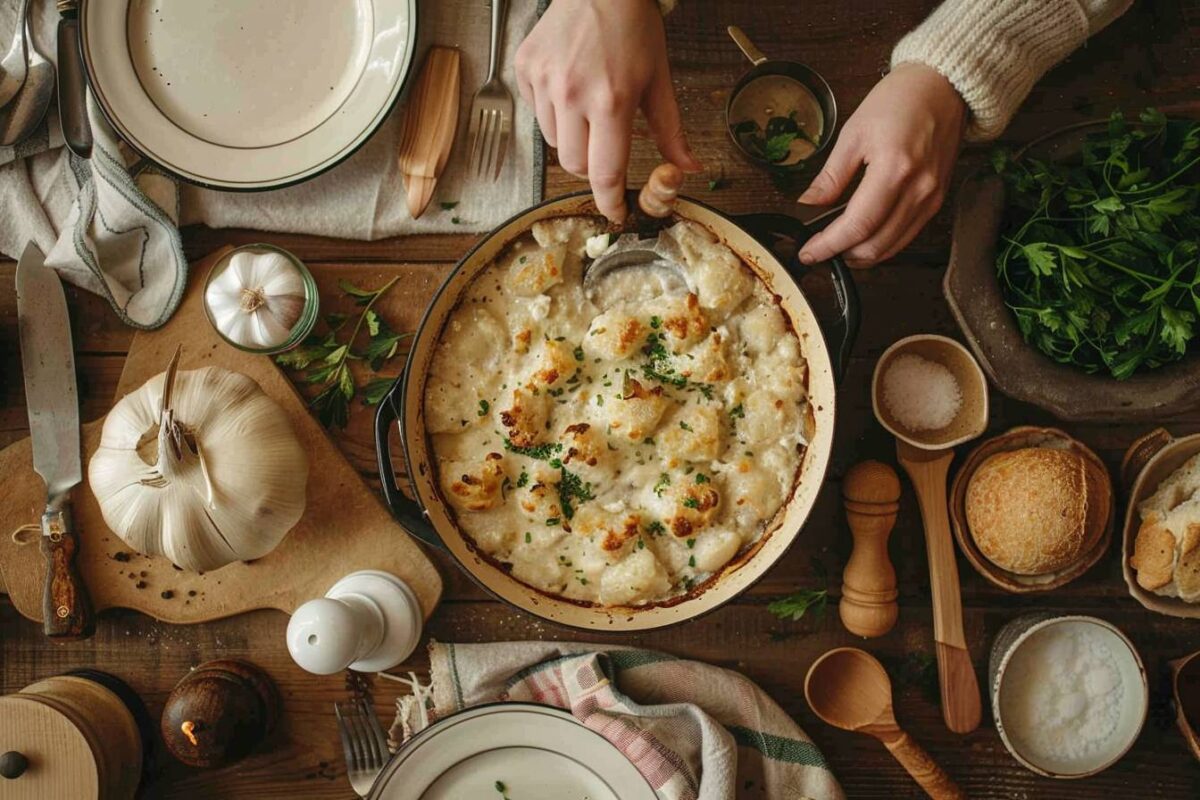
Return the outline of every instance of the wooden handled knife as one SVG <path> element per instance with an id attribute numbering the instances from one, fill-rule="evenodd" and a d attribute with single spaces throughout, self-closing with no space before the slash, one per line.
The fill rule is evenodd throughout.
<path id="1" fill-rule="evenodd" d="M 79 413 L 70 323 L 64 290 L 55 270 L 46 266 L 41 251 L 32 242 L 26 246 L 16 269 L 17 316 L 34 467 L 47 486 L 46 508 L 41 519 L 41 549 L 48 563 L 43 608 L 44 634 L 57 638 L 81 638 L 93 634 L 94 616 L 88 593 L 75 564 L 80 544 L 70 511 L 70 492 L 82 479 Z"/>

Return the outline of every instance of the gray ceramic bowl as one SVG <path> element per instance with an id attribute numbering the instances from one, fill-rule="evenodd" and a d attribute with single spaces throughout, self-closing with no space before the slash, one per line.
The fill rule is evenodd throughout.
<path id="1" fill-rule="evenodd" d="M 1004 209 L 1005 190 L 1002 181 L 989 170 L 967 178 L 959 193 L 949 266 L 943 282 L 944 294 L 965 338 L 995 387 L 1007 396 L 1042 407 L 1061 419 L 1072 421 L 1152 421 L 1195 408 L 1200 402 L 1200 358 L 1194 353 L 1174 364 L 1138 373 L 1122 382 L 1105 375 L 1092 374 L 1055 362 L 1024 341 L 1011 310 L 1006 306 L 995 270 L 996 245 Z M 1066 127 L 1029 147 L 1039 158 L 1066 158 L 1078 152 L 1085 134 L 1107 123 L 1101 122 Z"/>

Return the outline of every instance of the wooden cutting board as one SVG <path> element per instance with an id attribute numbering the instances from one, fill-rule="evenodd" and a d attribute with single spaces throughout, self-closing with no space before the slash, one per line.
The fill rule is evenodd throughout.
<path id="1" fill-rule="evenodd" d="M 115 607 L 136 609 L 162 621 L 181 624 L 204 622 L 260 608 L 274 608 L 290 613 L 307 600 L 321 596 L 338 578 L 358 569 L 380 569 L 399 576 L 414 590 L 427 619 L 441 595 L 442 583 L 436 568 L 413 539 L 394 520 L 374 490 L 367 485 L 308 410 L 306 402 L 270 358 L 243 353 L 222 342 L 207 320 L 202 306 L 202 285 L 210 265 L 230 248 L 225 247 L 192 266 L 188 290 L 177 312 L 163 329 L 135 334 L 118 386 L 118 399 L 165 369 L 177 346 L 183 345 L 180 369 L 220 366 L 252 377 L 288 414 L 310 460 L 306 512 L 273 553 L 252 562 L 237 562 L 204 574 L 177 569 L 165 558 L 135 554 L 105 526 L 96 500 L 85 482 L 74 491 L 74 512 L 82 539 L 79 567 L 97 611 Z M 0 452 L 0 473 L 5 485 L 0 497 L 0 580 L 19 614 L 40 622 L 45 566 L 36 542 L 18 545 L 8 533 L 20 525 L 37 522 L 44 506 L 45 486 L 32 469 L 30 440 L 25 438 Z M 88 462 L 99 441 L 103 420 L 84 424 L 81 435 L 85 477 Z"/>

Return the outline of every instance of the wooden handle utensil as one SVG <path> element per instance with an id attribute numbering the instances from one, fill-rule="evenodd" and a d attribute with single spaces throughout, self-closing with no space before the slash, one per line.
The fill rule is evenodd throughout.
<path id="1" fill-rule="evenodd" d="M 936 649 L 943 716 L 948 728 L 957 733 L 967 733 L 979 727 L 982 713 L 978 683 L 966 643 L 963 625 L 959 579 L 949 521 L 947 501 L 947 474 L 954 455 L 954 450 L 923 450 L 901 440 L 897 444 L 898 459 L 911 481 L 919 502 L 925 533 L 932 594 Z"/>
<path id="2" fill-rule="evenodd" d="M 898 616 L 896 575 L 888 555 L 888 538 L 895 523 L 901 491 L 899 478 L 891 466 L 875 461 L 867 461 L 854 466 L 847 474 L 843 482 L 843 500 L 848 522 L 854 541 L 854 547 L 843 573 L 842 598 L 839 605 L 839 613 L 843 623 L 849 632 L 866 637 L 879 637 L 893 628 Z"/>
<path id="3" fill-rule="evenodd" d="M 640 209 L 649 216 L 657 218 L 665 218 L 673 213 L 675 202 L 684 181 L 684 172 L 677 166 L 670 163 L 662 163 L 654 169 L 639 194 L 638 200 Z"/>
<path id="4" fill-rule="evenodd" d="M 444 169 L 454 142 L 458 122 L 460 83 L 460 52 L 454 48 L 435 46 L 430 49 L 405 107 L 399 151 L 399 165 L 405 181 L 408 209 L 414 220 L 422 215 L 432 198 L 438 180 Z"/>

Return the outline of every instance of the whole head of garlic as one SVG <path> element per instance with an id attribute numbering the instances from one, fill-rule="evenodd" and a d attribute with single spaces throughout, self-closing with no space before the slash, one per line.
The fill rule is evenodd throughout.
<path id="1" fill-rule="evenodd" d="M 304 510 L 308 467 L 306 455 L 283 409 L 264 393 L 255 381 L 241 374 L 214 367 L 177 372 L 178 353 L 168 369 L 119 401 L 105 420 L 99 446 L 89 463 L 88 478 L 106 524 L 130 547 L 141 553 L 162 555 L 186 570 L 211 570 L 237 560 L 252 560 L 270 553 L 299 520 Z"/>
<path id="2" fill-rule="evenodd" d="M 261 352 L 276 352 L 297 343 L 309 332 L 316 317 L 316 294 L 311 277 L 299 261 L 284 251 L 265 245 L 251 245 L 237 250 L 214 266 L 205 287 L 204 302 L 209 319 L 224 339 L 243 349 Z"/>

